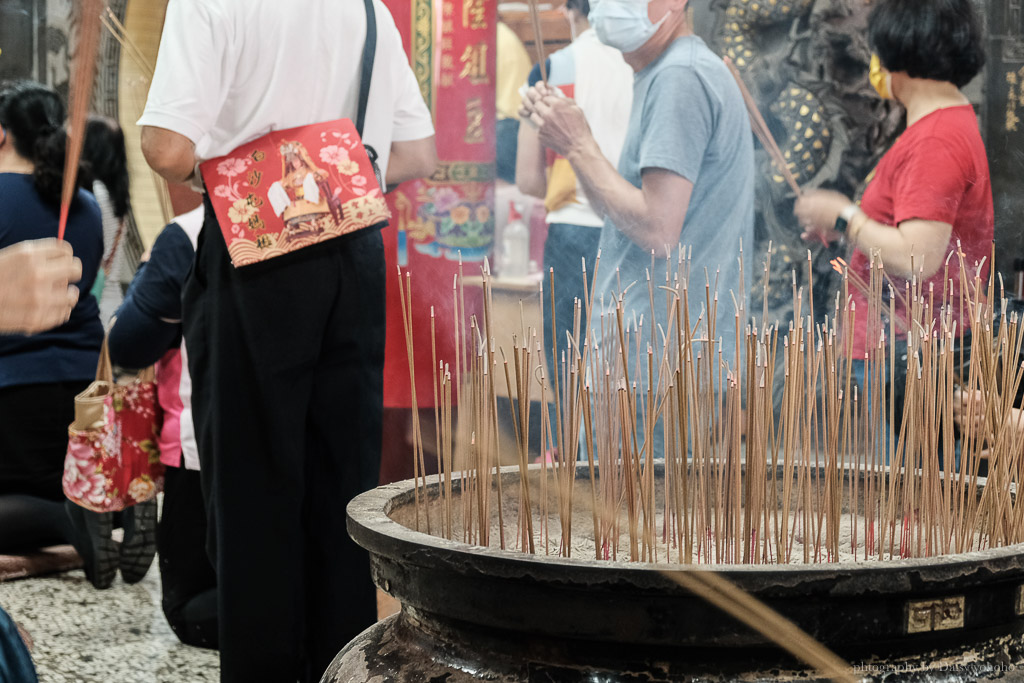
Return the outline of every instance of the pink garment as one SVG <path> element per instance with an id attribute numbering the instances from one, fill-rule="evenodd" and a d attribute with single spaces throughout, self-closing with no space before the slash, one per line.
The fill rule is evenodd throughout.
<path id="1" fill-rule="evenodd" d="M 167 466 L 182 467 L 181 416 L 183 405 L 179 391 L 182 367 L 180 348 L 174 348 L 166 353 L 155 366 L 157 383 L 157 400 L 163 411 L 163 426 L 157 438 L 161 462 Z"/>

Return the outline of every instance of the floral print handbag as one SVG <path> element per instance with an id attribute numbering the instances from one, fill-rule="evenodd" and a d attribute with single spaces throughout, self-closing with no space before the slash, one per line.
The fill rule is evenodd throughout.
<path id="1" fill-rule="evenodd" d="M 75 398 L 76 417 L 69 429 L 69 443 L 64 467 L 63 490 L 68 499 L 85 508 L 98 512 L 118 511 L 140 502 L 150 500 L 163 489 L 164 467 L 160 462 L 156 438 L 161 426 L 162 417 L 157 399 L 153 368 L 146 369 L 126 381 L 114 382 L 106 340 L 104 338 L 95 382 Z"/>

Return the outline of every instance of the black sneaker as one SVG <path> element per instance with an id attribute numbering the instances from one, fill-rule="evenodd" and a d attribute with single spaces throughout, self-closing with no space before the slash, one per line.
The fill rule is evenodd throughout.
<path id="1" fill-rule="evenodd" d="M 122 522 L 124 534 L 120 549 L 120 559 L 119 564 L 122 577 L 126 583 L 133 584 L 142 580 L 148 572 L 156 552 L 157 498 L 128 507 L 122 514 Z"/>
<path id="2" fill-rule="evenodd" d="M 70 518 L 75 533 L 74 546 L 83 560 L 86 577 L 96 589 L 106 589 L 111 586 L 117 574 L 119 550 L 117 542 L 112 538 L 113 522 L 113 513 L 97 513 L 81 507 L 67 500 L 65 506 Z"/>

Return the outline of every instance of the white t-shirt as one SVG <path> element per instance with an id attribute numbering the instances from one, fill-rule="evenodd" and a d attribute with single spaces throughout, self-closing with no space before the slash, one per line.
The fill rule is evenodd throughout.
<path id="1" fill-rule="evenodd" d="M 271 131 L 345 118 L 356 120 L 366 22 L 363 0 L 169 0 L 154 78 L 140 124 L 175 131 L 196 143 L 196 155 L 201 159 L 218 157 Z M 402 46 L 401 39 L 390 12 L 380 0 L 373 0 L 377 26 L 377 44 L 363 139 L 378 152 L 381 171 L 386 174 L 391 142 L 425 139 L 433 134 L 433 124 Z"/>
<path id="2" fill-rule="evenodd" d="M 191 399 L 192 395 L 192 385 L 185 341 L 183 336 L 180 344 L 181 358 L 181 372 L 178 392 L 182 407 L 180 418 L 180 437 L 184 468 L 192 470 L 199 470 L 200 466 Z M 174 221 L 181 227 L 188 237 L 194 250 L 197 248 L 199 234 L 203 226 L 205 214 L 204 205 L 200 206 L 185 214 L 175 217 Z"/>

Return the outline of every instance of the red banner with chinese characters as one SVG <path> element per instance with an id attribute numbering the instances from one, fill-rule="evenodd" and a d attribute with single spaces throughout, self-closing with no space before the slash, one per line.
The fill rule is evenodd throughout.
<path id="1" fill-rule="evenodd" d="M 387 263 L 387 333 L 384 400 L 385 407 L 407 407 L 411 405 L 409 372 L 397 279 L 398 267 L 412 275 L 412 309 L 418 405 L 425 408 L 433 405 L 430 313 L 434 308 L 437 357 L 449 362 L 455 360 L 452 285 L 462 259 L 465 276 L 478 275 L 484 259 L 492 251 L 494 231 L 496 25 L 497 0 L 385 0 L 399 29 L 422 94 L 433 114 L 440 164 L 431 179 L 404 183 L 387 196 L 393 219 L 384 234 Z M 479 290 L 466 289 L 467 305 L 473 310 Z"/>

